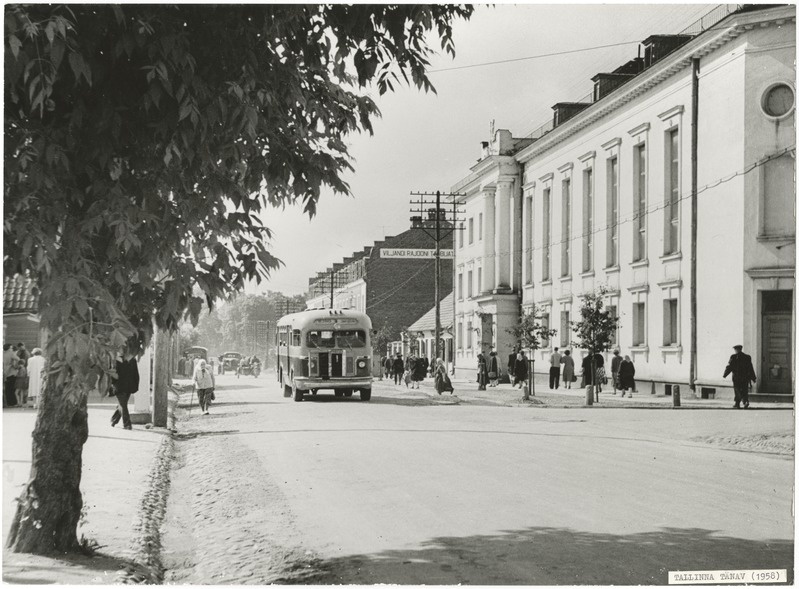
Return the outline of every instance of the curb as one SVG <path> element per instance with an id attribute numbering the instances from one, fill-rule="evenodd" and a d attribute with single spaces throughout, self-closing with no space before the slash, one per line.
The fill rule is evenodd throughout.
<path id="1" fill-rule="evenodd" d="M 164 523 L 170 486 L 170 472 L 174 451 L 174 443 L 172 435 L 163 435 L 150 468 L 147 486 L 141 499 L 133 530 L 134 534 L 131 545 L 133 565 L 127 567 L 120 572 L 121 577 L 120 582 L 124 584 L 162 584 L 165 571 L 161 558 L 161 527 Z M 167 434 L 172 434 L 175 430 L 175 410 L 178 396 L 170 390 L 167 420 Z"/>

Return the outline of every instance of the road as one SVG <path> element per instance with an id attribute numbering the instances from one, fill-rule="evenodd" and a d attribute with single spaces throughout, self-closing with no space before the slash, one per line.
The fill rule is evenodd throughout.
<path id="1" fill-rule="evenodd" d="M 257 379 L 219 378 L 216 404 L 208 417 L 183 410 L 165 542 L 168 582 L 241 583 L 292 582 L 362 584 L 666 584 L 668 571 L 767 568 L 793 568 L 792 484 L 794 456 L 735 450 L 717 445 L 731 434 L 753 442 L 739 446 L 754 451 L 765 437 L 793 433 L 793 416 L 791 411 L 756 411 L 558 408 L 492 406 L 376 383 L 371 403 L 324 394 L 298 403 L 284 398 L 270 373 Z"/>

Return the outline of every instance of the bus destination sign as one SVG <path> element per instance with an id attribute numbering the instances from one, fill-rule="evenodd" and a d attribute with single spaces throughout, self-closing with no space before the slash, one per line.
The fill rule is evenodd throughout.
<path id="1" fill-rule="evenodd" d="M 381 252 L 380 256 L 383 258 L 400 259 L 433 259 L 435 256 L 435 249 L 407 248 L 381 248 Z M 452 259 L 454 256 L 454 249 L 440 249 L 440 259 Z"/>

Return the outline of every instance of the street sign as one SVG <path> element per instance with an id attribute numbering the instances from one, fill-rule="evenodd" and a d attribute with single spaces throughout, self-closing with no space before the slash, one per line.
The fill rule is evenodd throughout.
<path id="1" fill-rule="evenodd" d="M 435 256 L 435 249 L 407 248 L 381 248 L 380 252 L 380 257 L 394 259 L 433 259 Z M 440 259 L 450 259 L 454 258 L 454 249 L 442 249 L 440 252 Z"/>

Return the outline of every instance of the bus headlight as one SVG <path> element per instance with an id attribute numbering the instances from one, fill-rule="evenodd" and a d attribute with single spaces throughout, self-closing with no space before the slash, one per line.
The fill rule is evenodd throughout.
<path id="1" fill-rule="evenodd" d="M 358 360 L 357 365 L 358 368 L 360 369 L 364 369 L 366 366 L 366 362 L 363 360 Z"/>

